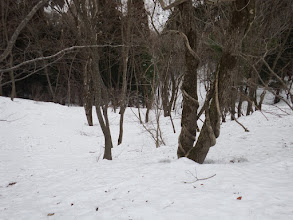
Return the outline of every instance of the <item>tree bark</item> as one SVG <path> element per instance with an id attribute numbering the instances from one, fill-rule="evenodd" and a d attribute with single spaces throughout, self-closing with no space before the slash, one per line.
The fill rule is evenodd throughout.
<path id="1" fill-rule="evenodd" d="M 227 45 L 222 55 L 221 59 L 219 63 L 216 71 L 214 85 L 214 95 L 210 106 L 206 108 L 205 114 L 206 118 L 197 142 L 194 147 L 189 150 L 186 155 L 189 158 L 199 163 L 203 163 L 205 159 L 210 148 L 216 144 L 216 139 L 220 134 L 220 127 L 221 113 L 225 107 L 229 107 L 229 103 L 225 102 L 231 91 L 228 84 L 231 74 L 237 64 L 237 57 L 233 54 L 234 50 L 241 50 L 241 41 L 246 34 L 247 27 L 250 23 L 249 18 L 254 11 L 253 5 L 255 1 L 251 0 L 236 0 L 233 11 L 228 34 L 229 34 L 230 39 L 227 39 Z M 238 10 L 238 8 L 243 8 L 246 10 Z"/>
<path id="2" fill-rule="evenodd" d="M 104 135 L 105 143 L 105 149 L 103 158 L 105 159 L 112 160 L 111 148 L 113 148 L 111 135 L 107 112 L 108 105 L 107 102 L 109 100 L 102 101 L 102 90 L 105 90 L 105 85 L 104 85 L 100 74 L 99 67 L 99 61 L 98 52 L 96 49 L 92 49 L 92 53 L 91 54 L 93 58 L 92 71 L 92 75 L 95 94 L 95 101 L 96 111 L 99 123 L 101 128 Z M 101 106 L 103 110 L 103 114 L 102 115 Z"/>
<path id="3" fill-rule="evenodd" d="M 187 154 L 193 147 L 194 142 L 196 137 L 197 125 L 197 111 L 199 106 L 197 92 L 197 70 L 199 62 L 191 53 L 187 48 L 185 53 L 186 67 L 186 72 L 185 72 L 181 90 L 183 95 L 183 106 L 181 124 L 182 129 L 181 130 L 179 137 L 177 154 L 179 158 L 182 157 L 187 156 Z M 182 20 L 181 21 L 181 30 L 186 36 L 190 46 L 193 51 L 196 51 L 197 36 L 196 29 L 194 24 L 195 20 L 193 14 L 194 9 L 192 5 L 192 1 L 187 1 L 179 5 L 179 9 L 181 13 Z"/>
<path id="4" fill-rule="evenodd" d="M 242 93 L 244 92 L 243 90 L 243 86 L 240 86 L 239 91 L 239 100 L 238 104 L 237 111 L 238 118 L 242 116 L 242 111 L 243 97 Z"/>
<path id="5" fill-rule="evenodd" d="M 91 89 L 92 91 L 91 80 L 91 76 L 88 70 L 88 61 L 87 61 L 84 68 L 83 83 L 83 104 L 84 107 L 87 120 L 89 126 L 93 126 L 92 111 L 93 103 L 93 99 Z M 91 64 L 90 65 L 91 67 Z"/>
<path id="6" fill-rule="evenodd" d="M 100 60 L 98 47 L 87 48 L 87 54 L 91 57 L 92 61 L 91 66 L 91 77 L 93 84 L 96 112 L 100 126 L 102 130 L 104 136 L 105 142 L 105 149 L 103 158 L 105 159 L 112 160 L 111 150 L 113 147 L 107 111 L 108 109 L 108 92 L 106 86 L 105 86 L 101 76 L 99 62 Z M 97 23 L 96 25 L 97 6 L 95 1 L 92 2 L 91 7 L 92 13 L 88 13 L 88 9 L 84 1 L 73 0 L 76 9 L 81 21 L 81 25 L 83 26 L 86 35 L 85 42 L 88 45 L 97 45 L 96 33 L 95 31 Z"/>
<path id="7" fill-rule="evenodd" d="M 14 71 L 12 70 L 8 72 L 10 73 L 9 74 L 11 82 L 11 95 L 10 97 L 13 102 L 14 98 L 16 98 L 16 87 L 15 82 Z M 13 65 L 13 57 L 11 53 L 10 55 L 9 60 L 9 64 L 11 68 Z"/>
<path id="8" fill-rule="evenodd" d="M 131 31 L 130 26 L 130 22 L 132 11 L 132 6 L 130 1 L 128 0 L 127 5 L 128 14 L 126 17 L 126 22 L 122 23 L 122 30 L 121 33 L 122 37 L 122 41 L 125 46 L 122 47 L 122 89 L 121 93 L 120 112 L 119 132 L 118 143 L 119 146 L 122 142 L 123 138 L 123 129 L 124 115 L 127 105 L 127 99 L 126 95 L 127 91 L 127 70 L 129 55 L 129 51 L 130 31 Z M 123 26 L 124 24 L 125 26 L 124 28 Z"/>

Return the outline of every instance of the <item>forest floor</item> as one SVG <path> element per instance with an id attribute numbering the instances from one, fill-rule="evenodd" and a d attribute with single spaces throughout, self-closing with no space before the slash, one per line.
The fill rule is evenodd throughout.
<path id="1" fill-rule="evenodd" d="M 49 103 L 18 99 L 12 102 L 9 98 L 0 97 L 0 219 L 130 219 L 134 220 L 143 219 L 201 219 L 261 219 L 293 219 L 293 115 L 285 104 L 271 105 L 272 99 L 268 98 L 262 112 L 254 112 L 251 116 L 243 117 L 239 119 L 250 131 L 246 132 L 236 122 L 229 120 L 221 125 L 221 134 L 215 146 L 211 148 L 204 164 L 198 164 L 186 158 L 176 159 L 177 139 L 180 132 L 180 113 L 173 114 L 176 131 L 174 135 L 170 119 L 162 117 L 160 122 L 164 140 L 166 145 L 157 148 L 149 133 L 142 126 L 135 115 L 137 108 L 127 109 L 125 117 L 123 145 L 117 146 L 120 113 L 109 112 L 113 142 L 112 161 L 103 160 L 103 135 L 96 119 L 93 127 L 87 126 L 84 110 L 80 107 L 70 107 Z"/>

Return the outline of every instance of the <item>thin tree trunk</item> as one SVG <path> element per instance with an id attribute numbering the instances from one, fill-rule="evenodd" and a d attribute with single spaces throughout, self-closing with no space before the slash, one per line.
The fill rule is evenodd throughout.
<path id="1" fill-rule="evenodd" d="M 243 86 L 240 86 L 239 93 L 239 100 L 238 104 L 237 111 L 238 118 L 242 116 L 242 111 L 243 97 L 242 92 L 243 94 Z"/>
<path id="2" fill-rule="evenodd" d="M 67 86 L 67 99 L 68 107 L 71 103 L 71 80 L 72 68 L 74 60 L 75 60 L 76 55 L 75 53 L 73 60 L 71 62 L 68 75 Z"/>
<path id="3" fill-rule="evenodd" d="M 256 85 L 254 82 L 249 85 L 249 89 L 248 94 L 249 100 L 255 100 L 256 98 Z M 246 115 L 251 115 L 249 114 L 253 113 L 253 107 L 252 109 L 253 102 L 249 101 L 248 102 L 246 113 Z"/>
<path id="4" fill-rule="evenodd" d="M 44 69 L 48 85 L 50 94 L 51 94 L 53 102 L 56 102 L 56 96 L 54 91 L 52 85 L 50 78 L 48 69 L 48 65 L 47 60 L 43 60 Z M 42 51 L 41 53 L 40 53 L 42 57 L 43 55 Z"/>
<path id="5" fill-rule="evenodd" d="M 11 81 L 11 99 L 13 102 L 14 98 L 16 98 L 16 88 L 15 81 L 14 72 L 12 69 L 10 72 L 9 70 L 9 74 Z M 13 64 L 13 58 L 11 53 L 10 55 L 9 60 L 9 64 L 11 68 Z"/>
<path id="6" fill-rule="evenodd" d="M 105 91 L 106 87 L 103 83 L 100 73 L 99 66 L 99 61 L 98 52 L 96 49 L 92 49 L 91 54 L 93 58 L 92 67 L 92 77 L 94 86 L 95 96 L 95 101 L 96 111 L 99 123 L 101 128 L 104 135 L 105 143 L 105 149 L 103 158 L 105 159 L 112 160 L 112 157 L 111 150 L 113 147 L 111 135 L 109 122 L 108 120 L 107 109 L 108 107 L 107 100 L 104 101 L 106 104 L 103 105 L 102 96 L 102 91 L 104 91 L 103 95 L 107 96 L 106 95 L 107 91 Z M 101 109 L 101 105 L 103 109 L 103 116 L 101 110 Z"/>
<path id="7" fill-rule="evenodd" d="M 3 96 L 3 89 L 2 85 L 3 73 L 0 73 L 0 96 Z"/>
<path id="8" fill-rule="evenodd" d="M 126 22 L 122 24 L 122 32 L 121 30 L 122 36 L 122 42 L 127 46 L 122 47 L 122 60 L 123 58 L 122 67 L 122 90 L 120 108 L 120 116 L 119 131 L 118 144 L 119 146 L 122 142 L 123 138 L 123 129 L 124 115 L 127 105 L 127 99 L 126 95 L 127 91 L 127 70 L 129 55 L 129 50 L 130 32 L 130 28 L 131 10 L 132 12 L 131 7 L 132 7 L 130 1 L 128 1 L 127 4 L 128 14 L 126 17 Z M 125 24 L 125 32 L 124 29 L 123 24 Z"/>
<path id="9" fill-rule="evenodd" d="M 235 120 L 235 118 L 236 110 L 235 112 L 236 106 L 237 95 L 237 91 L 233 86 L 232 88 L 230 100 L 230 108 L 231 120 Z"/>
<path id="10" fill-rule="evenodd" d="M 133 71 L 134 71 L 134 75 L 136 83 L 136 95 L 137 99 L 136 106 L 138 110 L 138 113 L 140 124 L 142 124 L 142 119 L 140 109 L 140 105 L 139 90 L 139 80 L 137 74 L 137 72 L 135 70 L 135 66 L 133 57 L 132 56 L 132 60 L 133 64 L 132 67 L 134 68 Z"/>
<path id="11" fill-rule="evenodd" d="M 91 83 L 91 79 L 90 75 L 88 71 L 88 62 L 86 62 L 84 69 L 83 78 L 84 82 L 83 83 L 83 98 L 83 105 L 85 110 L 87 121 L 89 126 L 93 126 L 92 112 L 93 104 L 92 90 Z"/>

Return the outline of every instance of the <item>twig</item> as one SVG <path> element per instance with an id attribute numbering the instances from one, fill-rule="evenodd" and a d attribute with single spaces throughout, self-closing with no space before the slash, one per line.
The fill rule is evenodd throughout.
<path id="1" fill-rule="evenodd" d="M 279 107 L 275 105 L 272 105 L 277 108 L 281 111 L 288 115 L 291 115 L 289 113 Z"/>
<path id="2" fill-rule="evenodd" d="M 173 129 L 173 132 L 176 133 L 175 127 L 173 121 L 171 114 L 170 112 L 170 118 Z"/>
<path id="3" fill-rule="evenodd" d="M 158 141 L 159 141 L 159 145 L 164 144 L 162 145 L 166 145 L 163 139 L 162 138 L 161 133 L 160 135 L 160 139 L 162 140 L 158 140 L 155 135 L 152 133 L 152 130 L 156 131 L 156 129 L 152 129 L 148 128 L 141 120 L 141 124 L 145 130 L 149 133 L 151 137 L 154 141 L 156 144 L 157 142 Z M 133 108 L 130 108 L 132 112 L 139 121 L 139 118 L 134 112 L 132 109 Z"/>
<path id="4" fill-rule="evenodd" d="M 264 115 L 263 110 L 260 109 L 249 97 L 242 92 L 241 95 L 244 96 L 244 99 L 245 97 L 247 102 L 251 102 L 258 111 L 265 117 L 268 122 L 270 120 Z"/>
<path id="5" fill-rule="evenodd" d="M 6 119 L 0 119 L 0 121 L 4 121 L 8 123 L 9 123 L 20 120 L 26 117 L 28 115 L 24 115 L 23 117 L 10 120 Z M 7 117 L 8 118 L 13 115 L 15 114 L 12 114 Z"/>
<path id="6" fill-rule="evenodd" d="M 163 208 L 164 209 L 165 209 L 169 207 L 173 204 L 175 203 L 173 202 Z"/>
<path id="7" fill-rule="evenodd" d="M 188 184 L 194 183 L 198 181 L 206 180 L 214 177 L 215 176 L 217 175 L 215 173 L 214 175 L 204 178 L 198 178 L 197 175 L 197 171 L 195 167 L 195 175 L 188 170 L 189 171 L 185 171 L 188 173 L 192 175 L 195 179 L 195 181 L 190 182 L 184 181 L 184 183 L 190 183 Z"/>
<path id="8" fill-rule="evenodd" d="M 21 63 L 9 68 L 5 69 L 0 69 L 0 73 L 3 73 L 11 71 L 17 69 L 22 66 L 25 65 L 39 61 L 52 59 L 59 56 L 62 56 L 67 53 L 71 52 L 71 53 L 78 49 L 93 48 L 100 48 L 109 47 L 113 48 L 120 47 L 125 47 L 125 45 L 110 45 L 106 44 L 104 45 L 92 45 L 74 46 L 68 47 L 59 51 L 56 53 L 52 55 L 42 57 L 34 58 L 36 59 L 27 60 Z"/>
<path id="9" fill-rule="evenodd" d="M 101 157 L 102 153 L 101 150 L 96 158 L 96 162 L 98 163 Z"/>
<path id="10" fill-rule="evenodd" d="M 233 114 L 231 114 L 233 120 L 234 119 L 236 122 L 237 123 L 246 131 L 244 132 L 249 132 L 249 130 L 242 124 L 237 120 Z"/>

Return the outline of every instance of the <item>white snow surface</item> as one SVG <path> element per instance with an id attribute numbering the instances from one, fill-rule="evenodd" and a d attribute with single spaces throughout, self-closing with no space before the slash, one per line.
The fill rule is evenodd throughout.
<path id="1" fill-rule="evenodd" d="M 173 114 L 177 134 L 173 133 L 170 120 L 162 117 L 160 123 L 166 145 L 157 148 L 150 136 L 139 123 L 133 112 L 138 110 L 128 108 L 125 115 L 124 134 L 123 145 L 117 146 L 119 127 L 119 114 L 110 110 L 109 114 L 114 147 L 112 151 L 113 161 L 103 160 L 104 141 L 102 132 L 96 119 L 93 127 L 87 126 L 83 107 L 68 107 L 55 104 L 18 99 L 12 102 L 9 98 L 0 97 L 0 219 L 136 219 L 244 219 L 293 219 L 293 116 L 288 107 L 282 103 L 276 106 L 267 104 L 263 106 L 263 112 L 255 112 L 250 116 L 238 119 L 251 131 L 246 133 L 236 122 L 229 120 L 221 125 L 221 134 L 215 146 L 211 148 L 204 164 L 198 164 L 186 158 L 177 159 L 176 155 L 178 138 L 180 131 L 180 114 Z"/>

